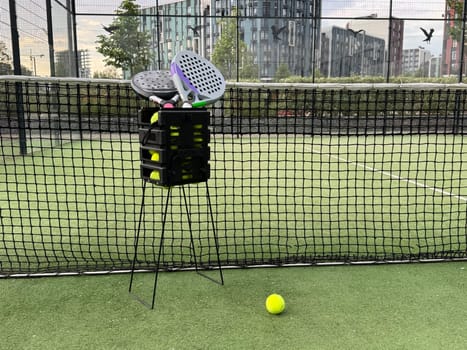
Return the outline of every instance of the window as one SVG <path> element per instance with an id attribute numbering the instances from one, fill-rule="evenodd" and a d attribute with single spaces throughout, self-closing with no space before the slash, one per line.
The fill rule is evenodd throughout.
<path id="1" fill-rule="evenodd" d="M 295 21 L 289 21 L 288 24 L 288 42 L 289 46 L 295 46 L 295 33 L 296 25 Z"/>
<path id="2" fill-rule="evenodd" d="M 269 17 L 270 15 L 270 5 L 269 1 L 265 1 L 263 4 L 263 16 L 265 17 Z"/>

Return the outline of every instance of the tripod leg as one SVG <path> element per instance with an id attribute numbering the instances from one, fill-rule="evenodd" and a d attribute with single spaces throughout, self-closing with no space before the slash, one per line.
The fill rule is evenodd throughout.
<path id="1" fill-rule="evenodd" d="M 129 293 L 130 291 L 131 293 L 134 276 L 134 272 L 137 258 L 137 253 L 139 242 L 140 233 L 142 220 L 144 213 L 145 195 L 146 185 L 147 181 L 144 181 L 143 187 L 143 191 L 141 205 L 140 213 L 137 231 L 136 233 L 134 245 L 134 255 L 132 263 L 131 272 L 130 282 L 129 287 Z"/>
<path id="2" fill-rule="evenodd" d="M 213 237 L 214 237 L 217 260 L 221 282 L 219 283 L 224 286 L 224 281 L 221 263 L 219 249 L 220 251 L 218 238 L 215 225 L 214 217 L 212 207 L 209 190 L 208 184 L 206 181 L 206 192 L 208 204 L 210 215 L 213 233 Z"/>
<path id="3" fill-rule="evenodd" d="M 195 269 L 198 273 L 198 265 L 196 255 L 194 240 L 193 235 L 192 225 L 190 209 L 187 200 L 186 194 L 185 187 L 181 186 L 182 190 L 184 201 L 187 217 L 188 225 L 189 225 L 190 239 L 190 244 L 195 266 Z"/>
<path id="4" fill-rule="evenodd" d="M 165 227 L 166 223 L 168 207 L 170 202 L 171 196 L 172 187 L 169 187 L 168 189 L 164 211 L 161 233 L 160 243 L 158 253 L 157 262 L 154 281 L 153 290 L 151 309 L 154 309 L 156 294 L 157 285 L 159 272 L 160 268 L 160 264 L 163 247 L 165 231 Z"/>

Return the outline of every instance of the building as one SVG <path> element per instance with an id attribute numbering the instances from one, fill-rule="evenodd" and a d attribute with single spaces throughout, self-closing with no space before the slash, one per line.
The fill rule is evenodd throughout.
<path id="1" fill-rule="evenodd" d="M 384 72 L 385 52 L 385 40 L 380 38 L 369 35 L 364 31 L 356 32 L 349 29 L 334 26 L 321 34 L 321 51 L 320 72 L 323 77 L 339 77 L 362 76 L 382 76 Z"/>
<path id="2" fill-rule="evenodd" d="M 442 56 L 443 55 L 440 55 L 436 56 L 431 56 L 429 64 L 429 68 L 428 77 L 435 77 L 437 78 L 441 76 Z"/>
<path id="3" fill-rule="evenodd" d="M 286 65 L 291 75 L 311 76 L 317 65 L 319 54 L 319 34 L 321 30 L 321 0 L 288 1 L 273 1 L 261 0 L 257 1 L 243 0 L 239 7 L 241 14 L 246 19 L 242 19 L 240 27 L 244 42 L 249 46 L 259 68 L 259 78 L 264 79 L 273 78 L 279 66 Z"/>
<path id="4" fill-rule="evenodd" d="M 141 9 L 142 17 L 141 30 L 150 33 L 151 39 L 151 49 L 153 53 L 154 59 L 151 65 L 150 69 L 168 69 L 172 58 L 176 53 L 182 50 L 190 50 L 208 57 L 210 56 L 210 48 L 209 43 L 211 22 L 216 22 L 210 19 L 211 14 L 209 8 L 205 8 L 202 17 L 201 12 L 202 5 L 200 0 L 161 0 L 158 7 L 149 7 Z M 199 38 L 201 32 L 205 40 L 202 48 Z"/>
<path id="5" fill-rule="evenodd" d="M 319 40 L 321 8 L 321 0 L 287 1 L 251 0 L 161 0 L 158 7 L 142 8 L 142 29 L 151 33 L 154 59 L 151 69 L 167 69 L 173 56 L 178 52 L 185 49 L 193 51 L 209 59 L 213 54 L 216 43 L 226 31 L 227 23 L 234 23 L 236 36 L 232 39 L 234 43 L 240 41 L 244 42 L 249 53 L 253 58 L 253 63 L 257 68 L 257 75 L 250 78 L 273 79 L 279 66 L 286 64 L 292 75 L 310 76 L 315 68 L 319 49 Z M 236 69 L 241 68 L 242 61 L 239 67 L 231 67 L 230 78 L 235 78 Z"/>
<path id="6" fill-rule="evenodd" d="M 76 76 L 76 72 L 75 57 L 74 52 L 67 50 L 55 52 L 55 76 L 61 77 Z M 88 50 L 78 50 L 77 54 L 78 66 L 78 77 L 85 78 L 90 78 L 91 74 L 89 52 Z"/>
<path id="7" fill-rule="evenodd" d="M 430 72 L 430 62 L 432 57 L 431 52 L 420 46 L 420 47 L 413 49 L 407 49 L 403 50 L 403 75 L 413 75 L 421 77 L 428 77 Z"/>
<path id="8" fill-rule="evenodd" d="M 91 78 L 90 59 L 88 50 L 78 50 L 78 73 L 80 78 Z"/>
<path id="9" fill-rule="evenodd" d="M 444 26 L 443 41 L 442 60 L 441 69 L 442 75 L 458 75 L 460 71 L 460 66 L 462 61 L 461 56 L 461 46 L 462 40 L 461 36 L 462 32 L 462 13 L 457 13 L 455 7 L 450 7 L 448 1 L 446 1 L 445 19 Z M 457 1 L 464 3 L 462 0 Z"/>
<path id="10" fill-rule="evenodd" d="M 363 30 L 367 35 L 371 35 L 385 40 L 386 62 L 390 62 L 389 66 L 390 68 L 390 75 L 396 76 L 401 75 L 403 70 L 402 67 L 403 45 L 404 37 L 404 21 L 394 17 L 390 20 L 386 19 L 378 19 L 377 14 L 370 14 L 372 15 L 358 18 L 347 23 L 347 28 L 357 32 L 358 31 Z"/>

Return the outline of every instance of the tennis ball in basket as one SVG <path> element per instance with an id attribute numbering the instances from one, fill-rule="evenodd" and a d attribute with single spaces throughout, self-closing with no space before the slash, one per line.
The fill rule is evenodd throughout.
<path id="1" fill-rule="evenodd" d="M 156 181 L 160 180 L 160 175 L 159 171 L 155 170 L 153 170 L 150 174 L 149 178 L 154 181 Z"/>
<path id="2" fill-rule="evenodd" d="M 154 151 L 151 156 L 151 161 L 159 162 L 160 161 L 160 157 L 159 152 L 155 151 Z"/>
<path id="3" fill-rule="evenodd" d="M 152 116 L 150 120 L 150 123 L 153 124 L 157 122 L 158 120 L 158 112 L 155 112 Z"/>
<path id="4" fill-rule="evenodd" d="M 283 312 L 285 308 L 285 302 L 282 296 L 278 294 L 272 294 L 267 297 L 265 305 L 268 312 L 275 315 L 279 314 Z"/>

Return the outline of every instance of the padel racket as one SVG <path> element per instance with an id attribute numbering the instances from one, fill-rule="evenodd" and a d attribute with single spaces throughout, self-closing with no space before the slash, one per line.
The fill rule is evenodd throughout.
<path id="1" fill-rule="evenodd" d="M 171 73 L 173 82 L 179 93 L 183 102 L 183 108 L 198 107 L 202 107 L 215 102 L 223 96 L 226 87 L 225 80 L 222 74 L 211 62 L 195 53 L 190 51 L 180 51 L 173 59 L 171 63 Z"/>
<path id="2" fill-rule="evenodd" d="M 174 108 L 179 98 L 176 87 L 174 85 L 170 71 L 157 70 L 155 71 L 146 71 L 138 73 L 131 78 L 131 85 L 134 91 L 140 95 L 158 104 L 163 108 Z"/>

